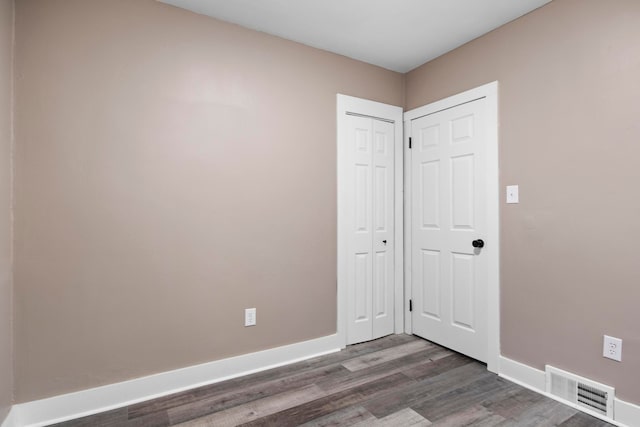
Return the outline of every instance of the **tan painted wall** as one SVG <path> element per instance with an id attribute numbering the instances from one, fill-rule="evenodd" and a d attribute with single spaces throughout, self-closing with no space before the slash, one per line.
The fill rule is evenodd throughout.
<path id="1" fill-rule="evenodd" d="M 16 168 L 16 401 L 22 402 L 332 334 L 336 329 L 336 196 L 335 101 L 338 92 L 398 105 L 402 104 L 403 75 L 197 15 L 150 0 L 22 0 L 17 3 Z M 243 308 L 257 307 L 257 327 L 243 328 Z"/>
<path id="2" fill-rule="evenodd" d="M 335 92 L 340 92 L 398 105 L 404 103 L 410 109 L 496 79 L 500 81 L 501 183 L 521 185 L 521 205 L 502 206 L 502 346 L 504 355 L 541 369 L 546 362 L 615 386 L 621 398 L 640 403 L 635 377 L 640 367 L 640 338 L 637 331 L 640 267 L 634 254 L 640 234 L 637 194 L 640 123 L 639 3 L 635 1 L 559 0 L 412 72 L 405 77 L 371 66 L 145 0 L 22 0 L 17 7 L 16 310 L 16 400 L 22 402 L 326 335 L 335 331 Z M 10 112 L 5 32 L 0 37 L 0 123 L 7 123 Z M 624 338 L 624 361 L 620 364 L 600 358 L 602 333 Z M 0 209 L 0 259 L 9 271 L 9 210 Z M 0 335 L 0 374 L 11 378 L 9 330 Z M 258 327 L 242 328 L 242 309 L 258 306 Z M 8 162 L 9 136 L 0 126 L 1 161 Z M 0 409 L 10 403 L 11 387 L 0 387 Z M 6 178 L 0 192 L 2 207 L 8 205 Z M 0 296 L 10 295 L 10 280 L 5 276 Z M 0 315 L 10 319 L 10 305 L 3 305 Z M 0 0 L 3 13 L 12 2 Z"/>
<path id="3" fill-rule="evenodd" d="M 409 73 L 406 82 L 406 108 L 411 109 L 496 79 L 500 84 L 500 184 L 520 184 L 520 205 L 501 205 L 501 277 L 502 352 L 506 356 L 543 370 L 546 363 L 616 386 L 618 397 L 640 404 L 638 377 L 640 370 L 640 310 L 640 265 L 637 248 L 640 241 L 640 201 L 637 188 L 640 178 L 640 1 L 558 0 Z M 624 339 L 622 364 L 602 358 L 602 337 L 604 333 Z"/>
<path id="4" fill-rule="evenodd" d="M 12 111 L 13 25 L 13 0 L 0 0 L 0 425 L 7 414 L 13 400 L 13 349 L 12 326 L 12 257 L 11 253 L 12 239 L 11 208 L 11 191 Z"/>

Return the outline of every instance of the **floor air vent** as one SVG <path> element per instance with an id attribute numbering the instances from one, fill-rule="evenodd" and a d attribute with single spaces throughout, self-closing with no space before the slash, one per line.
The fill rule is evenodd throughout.
<path id="1" fill-rule="evenodd" d="M 546 382 L 547 392 L 558 398 L 583 409 L 587 412 L 591 412 L 597 414 L 613 419 L 613 404 L 615 392 L 613 388 L 578 376 L 547 365 L 546 368 Z"/>

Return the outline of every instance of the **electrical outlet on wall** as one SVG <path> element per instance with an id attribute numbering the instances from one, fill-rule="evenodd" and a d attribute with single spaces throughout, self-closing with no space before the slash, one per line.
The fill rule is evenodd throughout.
<path id="1" fill-rule="evenodd" d="M 247 308 L 249 309 L 245 309 L 245 325 L 243 326 L 255 326 L 257 322 L 256 319 L 256 308 Z"/>
<path id="2" fill-rule="evenodd" d="M 621 339 L 605 335 L 604 336 L 603 353 L 603 357 L 618 361 L 621 361 L 622 353 L 622 341 Z"/>

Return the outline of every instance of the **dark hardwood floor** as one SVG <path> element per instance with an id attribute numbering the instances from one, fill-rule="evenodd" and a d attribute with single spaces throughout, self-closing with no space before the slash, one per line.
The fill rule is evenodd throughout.
<path id="1" fill-rule="evenodd" d="M 175 394 L 88 417 L 59 424 L 57 426 L 205 426 L 428 426 L 559 426 L 566 427 L 611 425 L 505 380 L 487 371 L 483 364 L 413 336 L 393 335 L 375 341 L 351 346 L 341 352 Z"/>

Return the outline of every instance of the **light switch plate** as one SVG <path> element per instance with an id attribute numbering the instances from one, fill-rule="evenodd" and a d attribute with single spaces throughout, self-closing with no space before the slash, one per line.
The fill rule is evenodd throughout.
<path id="1" fill-rule="evenodd" d="M 515 204 L 519 203 L 519 186 L 517 185 L 510 185 L 506 187 L 506 203 L 509 204 Z"/>

